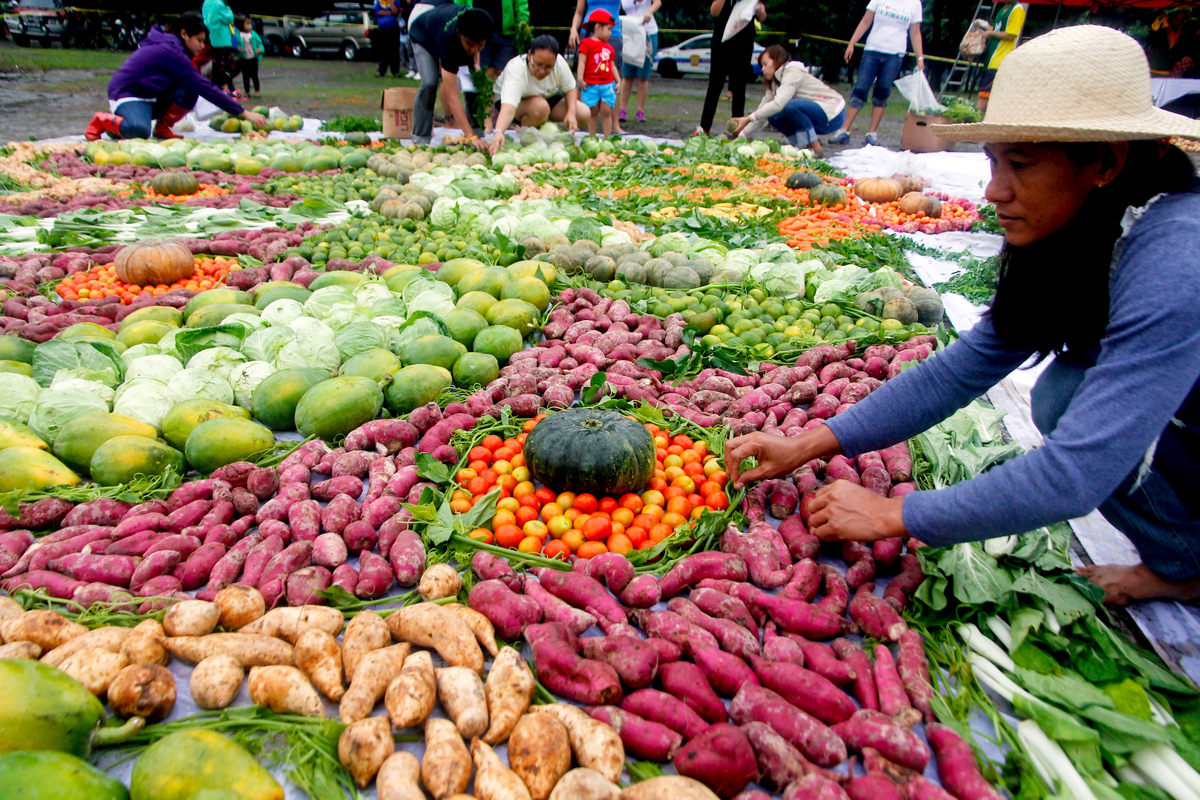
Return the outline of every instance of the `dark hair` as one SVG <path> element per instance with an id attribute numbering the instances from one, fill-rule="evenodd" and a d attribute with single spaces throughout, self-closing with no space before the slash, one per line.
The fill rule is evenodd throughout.
<path id="1" fill-rule="evenodd" d="M 493 31 L 494 25 L 492 17 L 488 12 L 480 9 L 470 7 L 465 9 L 458 15 L 455 29 L 457 33 L 474 42 L 486 42 L 490 37 Z"/>
<path id="2" fill-rule="evenodd" d="M 766 48 L 760 53 L 759 60 L 760 65 L 763 56 L 769 56 L 778 68 L 792 60 L 791 54 L 783 45 L 777 44 L 772 44 Z"/>
<path id="3" fill-rule="evenodd" d="M 182 13 L 175 19 L 169 21 L 166 28 L 171 32 L 181 36 L 185 35 L 194 36 L 200 33 L 208 33 L 208 29 L 204 22 L 201 12 L 194 10 L 189 10 Z"/>
<path id="4" fill-rule="evenodd" d="M 235 16 L 234 24 L 236 28 L 240 29 L 244 26 L 245 22 L 250 19 L 248 15 L 243 14 L 239 14 Z"/>
<path id="5" fill-rule="evenodd" d="M 558 40 L 552 35 L 545 34 L 535 37 L 531 43 L 527 53 L 531 54 L 538 50 L 549 50 L 557 56 L 560 52 L 560 46 Z"/>
<path id="6" fill-rule="evenodd" d="M 1126 164 L 1114 181 L 1091 192 L 1080 211 L 1065 227 L 1041 241 L 1021 248 L 1005 243 L 998 257 L 998 287 L 987 313 L 998 335 L 1012 347 L 1037 351 L 1040 360 L 1051 353 L 1087 355 L 1104 337 L 1110 310 L 1110 276 L 1114 246 L 1123 233 L 1121 222 L 1128 207 L 1141 207 L 1157 194 L 1194 191 L 1195 169 L 1187 155 L 1173 145 L 1161 154 L 1157 141 L 1131 141 Z M 1096 161 L 1110 161 L 1114 156 L 1111 146 L 1104 143 L 1061 143 L 1071 162 L 1080 167 Z"/>

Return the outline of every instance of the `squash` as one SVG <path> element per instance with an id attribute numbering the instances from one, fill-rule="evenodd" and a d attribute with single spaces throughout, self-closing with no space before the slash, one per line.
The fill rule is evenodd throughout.
<path id="1" fill-rule="evenodd" d="M 900 211 L 906 214 L 913 215 L 923 212 L 928 218 L 939 218 L 941 214 L 941 202 L 938 198 L 918 192 L 909 192 L 900 199 L 899 206 Z"/>
<path id="2" fill-rule="evenodd" d="M 682 266 L 674 268 L 661 279 L 660 284 L 663 288 L 672 289 L 682 289 L 687 290 L 699 288 L 701 282 L 695 271 L 688 267 Z"/>
<path id="3" fill-rule="evenodd" d="M 835 206 L 845 202 L 847 196 L 845 191 L 842 187 L 831 184 L 824 183 L 814 188 L 809 191 L 809 198 L 812 203 L 826 206 Z"/>
<path id="4" fill-rule="evenodd" d="M 885 319 L 895 319 L 904 324 L 908 325 L 918 321 L 918 314 L 914 305 L 907 297 L 898 296 L 889 299 L 885 302 L 881 317 Z"/>
<path id="5" fill-rule="evenodd" d="M 821 177 L 815 173 L 803 170 L 794 173 L 786 179 L 786 185 L 788 189 L 811 189 L 819 186 L 822 182 Z"/>
<path id="6" fill-rule="evenodd" d="M 569 409 L 552 414 L 540 421 L 528 436 L 523 449 L 527 465 L 533 477 L 556 492 L 569 491 L 616 497 L 626 493 L 642 491 L 654 475 L 656 452 L 653 438 L 643 425 L 616 412 L 590 409 Z"/>
<path id="7" fill-rule="evenodd" d="M 902 188 L 902 192 L 906 194 L 912 192 L 923 192 L 924 186 L 920 179 L 913 176 L 904 175 L 906 176 L 895 176 L 894 179 L 898 181 Z"/>
<path id="8" fill-rule="evenodd" d="M 866 202 L 875 203 L 891 202 L 899 199 L 903 191 L 901 184 L 898 180 L 887 178 L 860 178 L 854 184 L 855 192 L 858 197 Z"/>
<path id="9" fill-rule="evenodd" d="M 616 273 L 616 265 L 613 259 L 606 256 L 594 255 L 584 265 L 584 270 L 592 279 L 606 283 L 612 280 Z"/>
<path id="10" fill-rule="evenodd" d="M 150 187 L 154 192 L 164 195 L 191 195 L 200 190 L 199 181 L 190 173 L 185 171 L 169 172 L 164 171 L 154 176 L 150 182 Z"/>
<path id="11" fill-rule="evenodd" d="M 541 254 L 548 252 L 548 248 L 540 238 L 532 235 L 528 235 L 520 239 L 517 246 L 525 248 L 525 258 L 531 259 Z"/>
<path id="12" fill-rule="evenodd" d="M 917 321 L 928 327 L 940 323 L 944 315 L 944 306 L 939 296 L 935 291 L 922 287 L 912 287 L 906 294 L 907 298 L 912 304 L 916 310 L 918 317 Z"/>
<path id="13" fill-rule="evenodd" d="M 172 241 L 144 240 L 126 246 L 119 250 L 114 259 L 114 267 L 117 277 L 123 282 L 141 286 L 168 285 L 195 275 L 195 258 L 186 245 Z"/>

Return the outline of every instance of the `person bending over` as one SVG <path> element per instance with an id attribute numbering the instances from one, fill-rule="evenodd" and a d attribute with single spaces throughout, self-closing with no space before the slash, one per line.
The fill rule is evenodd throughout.
<path id="1" fill-rule="evenodd" d="M 490 149 L 492 154 L 499 152 L 505 145 L 505 132 L 514 119 L 521 126 L 537 127 L 548 121 L 563 122 L 572 133 L 591 118 L 589 110 L 578 102 L 578 91 L 575 79 L 566 61 L 559 53 L 559 42 L 551 35 L 542 35 L 534 39 L 527 54 L 509 60 L 494 88 L 499 96 L 497 122 Z"/>
<path id="2" fill-rule="evenodd" d="M 483 10 L 446 3 L 424 12 L 411 23 L 410 33 L 421 82 L 417 94 L 414 110 L 413 142 L 428 145 L 432 136 L 435 103 L 440 93 L 443 109 L 476 147 L 483 149 L 486 145 L 475 131 L 459 92 L 458 71 L 463 67 L 474 68 L 476 60 L 493 31 L 494 24 L 491 16 Z"/>

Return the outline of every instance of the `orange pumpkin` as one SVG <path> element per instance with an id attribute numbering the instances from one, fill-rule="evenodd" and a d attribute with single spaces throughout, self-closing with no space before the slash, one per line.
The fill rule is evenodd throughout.
<path id="1" fill-rule="evenodd" d="M 924 212 L 925 216 L 931 218 L 939 218 L 941 214 L 941 202 L 938 198 L 918 192 L 909 192 L 902 197 L 899 203 L 899 208 L 902 213 L 911 215 Z"/>
<path id="2" fill-rule="evenodd" d="M 119 280 L 141 286 L 169 285 L 195 275 L 195 259 L 188 247 L 178 242 L 155 240 L 144 240 L 127 246 L 118 251 L 114 259 L 114 269 Z"/>
<path id="3" fill-rule="evenodd" d="M 874 203 L 882 203 L 894 201 L 900 198 L 903 193 L 903 188 L 898 180 L 889 178 L 860 178 L 854 183 L 855 194 L 864 201 Z"/>

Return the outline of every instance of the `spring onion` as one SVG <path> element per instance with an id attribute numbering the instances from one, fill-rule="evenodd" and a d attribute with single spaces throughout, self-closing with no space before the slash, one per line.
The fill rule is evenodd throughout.
<path id="1" fill-rule="evenodd" d="M 968 648 L 1009 672 L 1015 671 L 1015 664 L 1005 651 L 998 646 L 972 623 L 958 625 L 957 632 Z"/>
<path id="2" fill-rule="evenodd" d="M 1061 631 L 1061 625 L 1056 615 L 1051 607 L 1043 602 L 1039 602 L 1038 606 L 1043 612 L 1046 626 L 1049 631 L 1054 634 L 1059 634 Z"/>
<path id="3" fill-rule="evenodd" d="M 1027 700 L 1034 701 L 1034 697 L 1005 676 L 992 662 L 973 652 L 969 658 L 974 675 L 979 682 L 991 689 L 1011 704 L 1015 696 L 1020 696 Z"/>
<path id="4" fill-rule="evenodd" d="M 986 618 L 986 624 L 989 629 L 1005 648 L 1011 652 L 1013 645 L 1012 635 L 1010 626 L 997 615 Z"/>
<path id="5" fill-rule="evenodd" d="M 1034 720 L 1024 720 L 1017 724 L 1017 734 L 1029 752 L 1042 760 L 1047 769 L 1057 780 L 1048 782 L 1049 786 L 1059 784 L 1070 792 L 1076 800 L 1097 800 L 1095 794 L 1064 752 L 1058 743 L 1048 737 Z"/>
<path id="6" fill-rule="evenodd" d="M 1134 752 L 1131 757 L 1131 762 L 1154 784 L 1166 791 L 1176 800 L 1200 800 L 1200 794 L 1193 787 L 1181 771 L 1180 766 L 1186 767 L 1193 777 L 1197 775 L 1172 748 L 1163 744 L 1156 744 Z"/>

